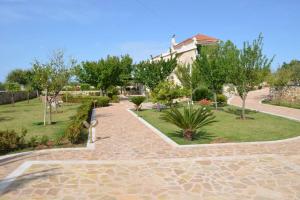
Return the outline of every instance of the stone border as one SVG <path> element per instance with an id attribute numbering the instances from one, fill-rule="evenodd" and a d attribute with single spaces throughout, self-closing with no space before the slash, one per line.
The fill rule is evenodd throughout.
<path id="1" fill-rule="evenodd" d="M 57 148 L 49 149 L 35 150 L 23 152 L 0 156 L 0 161 L 4 159 L 5 159 L 16 156 L 29 155 L 29 154 L 37 152 L 40 153 L 51 151 L 66 151 L 72 150 L 70 151 L 87 150 L 94 150 L 95 148 L 95 142 L 91 143 L 90 140 L 90 130 L 92 133 L 92 140 L 95 141 L 96 137 L 96 127 L 92 127 L 89 131 L 86 147 L 81 147 L 69 148 L 71 147 L 65 148 Z M 96 109 L 93 109 L 92 113 L 91 120 L 96 119 Z"/>
<path id="2" fill-rule="evenodd" d="M 289 142 L 293 141 L 298 140 L 300 139 L 300 136 L 296 136 L 296 137 L 279 140 L 269 141 L 246 142 L 234 142 L 228 143 L 208 144 L 199 144 L 181 145 L 175 142 L 170 138 L 163 133 L 151 124 L 142 118 L 138 116 L 138 115 L 128 108 L 127 111 L 133 115 L 135 117 L 142 123 L 147 127 L 152 130 L 155 134 L 162 138 L 164 141 L 174 147 L 179 148 L 205 147 L 212 147 L 229 146 L 238 145 L 236 146 L 247 145 L 254 145 L 273 144 Z"/>
<path id="3" fill-rule="evenodd" d="M 155 162 L 161 162 L 159 163 L 166 162 L 164 163 L 171 162 L 181 162 L 188 161 L 192 162 L 199 161 L 205 161 L 209 160 L 220 161 L 225 161 L 245 159 L 269 157 L 276 158 L 280 160 L 280 156 L 273 154 L 261 154 L 257 155 L 253 155 L 233 156 L 221 156 L 217 157 L 213 156 L 209 157 L 185 158 L 177 158 L 157 159 L 153 159 L 131 160 L 66 160 L 68 161 L 60 160 L 56 160 L 34 161 L 26 161 L 11 173 L 3 179 L 0 182 L 0 195 L 21 175 L 33 165 L 54 164 L 72 164 L 70 165 L 79 164 L 100 164 L 98 165 L 105 164 L 139 164 Z M 298 169 L 298 166 L 291 165 L 293 166 L 290 167 L 297 167 Z"/>

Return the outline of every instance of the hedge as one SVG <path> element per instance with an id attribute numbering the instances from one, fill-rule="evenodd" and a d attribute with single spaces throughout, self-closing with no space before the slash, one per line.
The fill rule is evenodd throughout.
<path id="1" fill-rule="evenodd" d="M 81 103 L 89 101 L 90 102 L 95 102 L 95 106 L 100 107 L 104 107 L 109 105 L 110 98 L 105 96 L 75 96 L 67 94 L 63 94 L 62 96 L 62 100 L 65 102 L 74 103 Z"/>

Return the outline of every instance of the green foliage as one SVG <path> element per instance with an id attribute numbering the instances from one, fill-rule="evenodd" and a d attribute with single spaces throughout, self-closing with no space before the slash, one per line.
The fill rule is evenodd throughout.
<path id="1" fill-rule="evenodd" d="M 85 137 L 84 133 L 85 135 L 83 124 L 84 121 L 90 121 L 90 117 L 93 109 L 93 102 L 91 101 L 86 101 L 78 108 L 76 116 L 73 117 L 72 121 L 69 126 L 66 132 L 66 136 L 69 141 L 73 144 L 80 143 Z"/>
<path id="2" fill-rule="evenodd" d="M 2 154 L 19 149 L 26 147 L 25 138 L 27 131 L 24 129 L 21 134 L 16 133 L 14 130 L 10 130 L 0 131 L 0 154 Z"/>
<path id="3" fill-rule="evenodd" d="M 100 88 L 105 93 L 110 86 L 125 85 L 131 77 L 132 65 L 132 59 L 127 55 L 119 57 L 115 56 L 109 56 L 105 59 L 102 58 L 98 61 L 89 61 L 83 62 L 75 68 L 75 72 L 78 79 L 81 83 L 87 83 L 95 87 Z"/>
<path id="4" fill-rule="evenodd" d="M 36 136 L 31 136 L 30 139 L 29 138 L 27 145 L 28 143 L 28 146 L 33 148 L 37 146 L 38 144 L 38 137 Z"/>
<path id="5" fill-rule="evenodd" d="M 83 84 L 80 84 L 80 89 L 81 91 L 85 91 L 90 90 L 90 84 L 85 83 L 81 83 Z"/>
<path id="6" fill-rule="evenodd" d="M 20 91 L 20 85 L 18 83 L 14 82 L 7 82 L 5 85 L 6 92 L 7 91 L 13 93 L 19 91 Z"/>
<path id="7" fill-rule="evenodd" d="M 215 117 L 211 111 L 205 107 L 195 108 L 194 109 L 192 105 L 185 107 L 184 106 L 183 112 L 179 111 L 178 108 L 171 108 L 171 110 L 164 111 L 163 115 L 160 118 L 175 125 L 181 129 L 183 130 L 183 137 L 188 140 L 192 140 L 194 135 L 196 134 L 198 130 L 205 126 L 214 122 L 215 122 Z"/>
<path id="8" fill-rule="evenodd" d="M 6 82 L 14 82 L 22 85 L 26 85 L 30 83 L 32 78 L 32 72 L 29 70 L 28 70 L 17 69 L 13 70 L 8 74 L 6 78 Z"/>
<path id="9" fill-rule="evenodd" d="M 203 99 L 212 100 L 213 98 L 213 93 L 206 87 L 203 86 L 201 87 L 196 88 L 193 92 L 193 101 L 199 101 Z"/>
<path id="10" fill-rule="evenodd" d="M 217 101 L 220 105 L 224 106 L 227 105 L 227 97 L 225 95 L 221 94 L 217 94 Z"/>
<path id="11" fill-rule="evenodd" d="M 46 135 L 42 135 L 44 136 L 41 136 L 40 140 L 40 144 L 44 145 L 48 145 L 47 144 L 49 141 L 49 137 Z"/>
<path id="12" fill-rule="evenodd" d="M 191 69 L 189 69 L 193 66 L 189 65 L 178 65 L 176 68 L 175 73 L 180 82 L 184 88 L 188 89 L 192 89 L 192 84 L 191 71 L 190 73 Z"/>
<path id="13" fill-rule="evenodd" d="M 0 91 L 4 91 L 5 89 L 5 83 L 4 85 L 1 81 L 0 84 Z"/>
<path id="14" fill-rule="evenodd" d="M 182 94 L 181 87 L 178 86 L 171 82 L 167 81 L 162 81 L 164 82 L 160 82 L 151 93 L 151 96 L 154 102 L 158 102 L 170 106 L 172 105 L 174 99 L 181 97 Z"/>
<path id="15" fill-rule="evenodd" d="M 161 82 L 165 80 L 177 66 L 177 62 L 176 58 L 171 57 L 169 60 L 164 60 L 162 57 L 160 60 L 154 61 L 143 61 L 136 65 L 135 64 L 134 71 L 134 78 L 136 82 L 144 84 L 147 88 L 148 87 L 152 92 L 156 86 Z"/>
<path id="16" fill-rule="evenodd" d="M 63 96 L 62 94 L 62 99 L 65 103 L 66 99 L 69 103 L 80 103 L 91 102 L 95 102 L 95 106 L 98 107 L 104 107 L 109 106 L 109 104 L 110 98 L 105 96 L 75 96 L 68 94 L 69 95 L 64 94 Z"/>
<path id="17" fill-rule="evenodd" d="M 111 98 L 114 96 L 118 95 L 119 94 L 119 90 L 115 87 L 114 86 L 110 86 L 107 90 L 107 95 L 110 99 Z"/>
<path id="18" fill-rule="evenodd" d="M 285 63 L 279 68 L 277 70 L 273 75 L 269 77 L 269 83 L 273 86 L 277 88 L 283 87 L 289 85 L 287 84 L 300 85 L 300 61 L 296 60 L 293 60 L 289 63 Z"/>
<path id="19" fill-rule="evenodd" d="M 146 97 L 142 96 L 132 96 L 131 98 L 130 96 L 130 101 L 135 104 L 136 108 L 136 110 L 140 110 L 141 108 L 141 104 L 145 101 Z"/>
<path id="20" fill-rule="evenodd" d="M 120 100 L 119 96 L 115 95 L 114 94 L 111 98 L 111 102 L 114 103 L 119 103 L 120 101 Z"/>

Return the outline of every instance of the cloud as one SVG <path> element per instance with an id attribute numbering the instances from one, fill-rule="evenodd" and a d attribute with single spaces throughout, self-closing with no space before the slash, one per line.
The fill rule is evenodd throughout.
<path id="1" fill-rule="evenodd" d="M 122 54 L 128 54 L 133 57 L 133 59 L 137 62 L 142 60 L 149 59 L 151 55 L 154 56 L 158 55 L 164 52 L 167 52 L 169 47 L 167 42 L 162 42 L 160 43 L 156 41 L 130 41 L 132 42 L 128 42 L 122 43 L 119 47 L 119 48 Z"/>

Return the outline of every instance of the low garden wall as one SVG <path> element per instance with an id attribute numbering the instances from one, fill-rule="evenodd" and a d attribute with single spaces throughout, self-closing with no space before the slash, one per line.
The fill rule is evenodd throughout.
<path id="1" fill-rule="evenodd" d="M 5 104 L 10 104 L 11 102 L 11 93 L 7 92 L 0 92 L 0 105 Z M 14 98 L 15 102 L 20 101 L 28 99 L 27 98 L 28 93 L 25 91 L 19 91 L 14 94 Z M 37 95 L 36 91 L 32 91 L 34 92 L 30 92 L 29 97 L 31 99 L 37 97 Z"/>
<path id="2" fill-rule="evenodd" d="M 276 100 L 277 99 L 283 100 L 291 102 L 300 102 L 300 86 L 285 86 L 287 87 L 279 88 L 274 88 L 276 87 L 270 88 L 270 94 L 271 98 Z"/>

